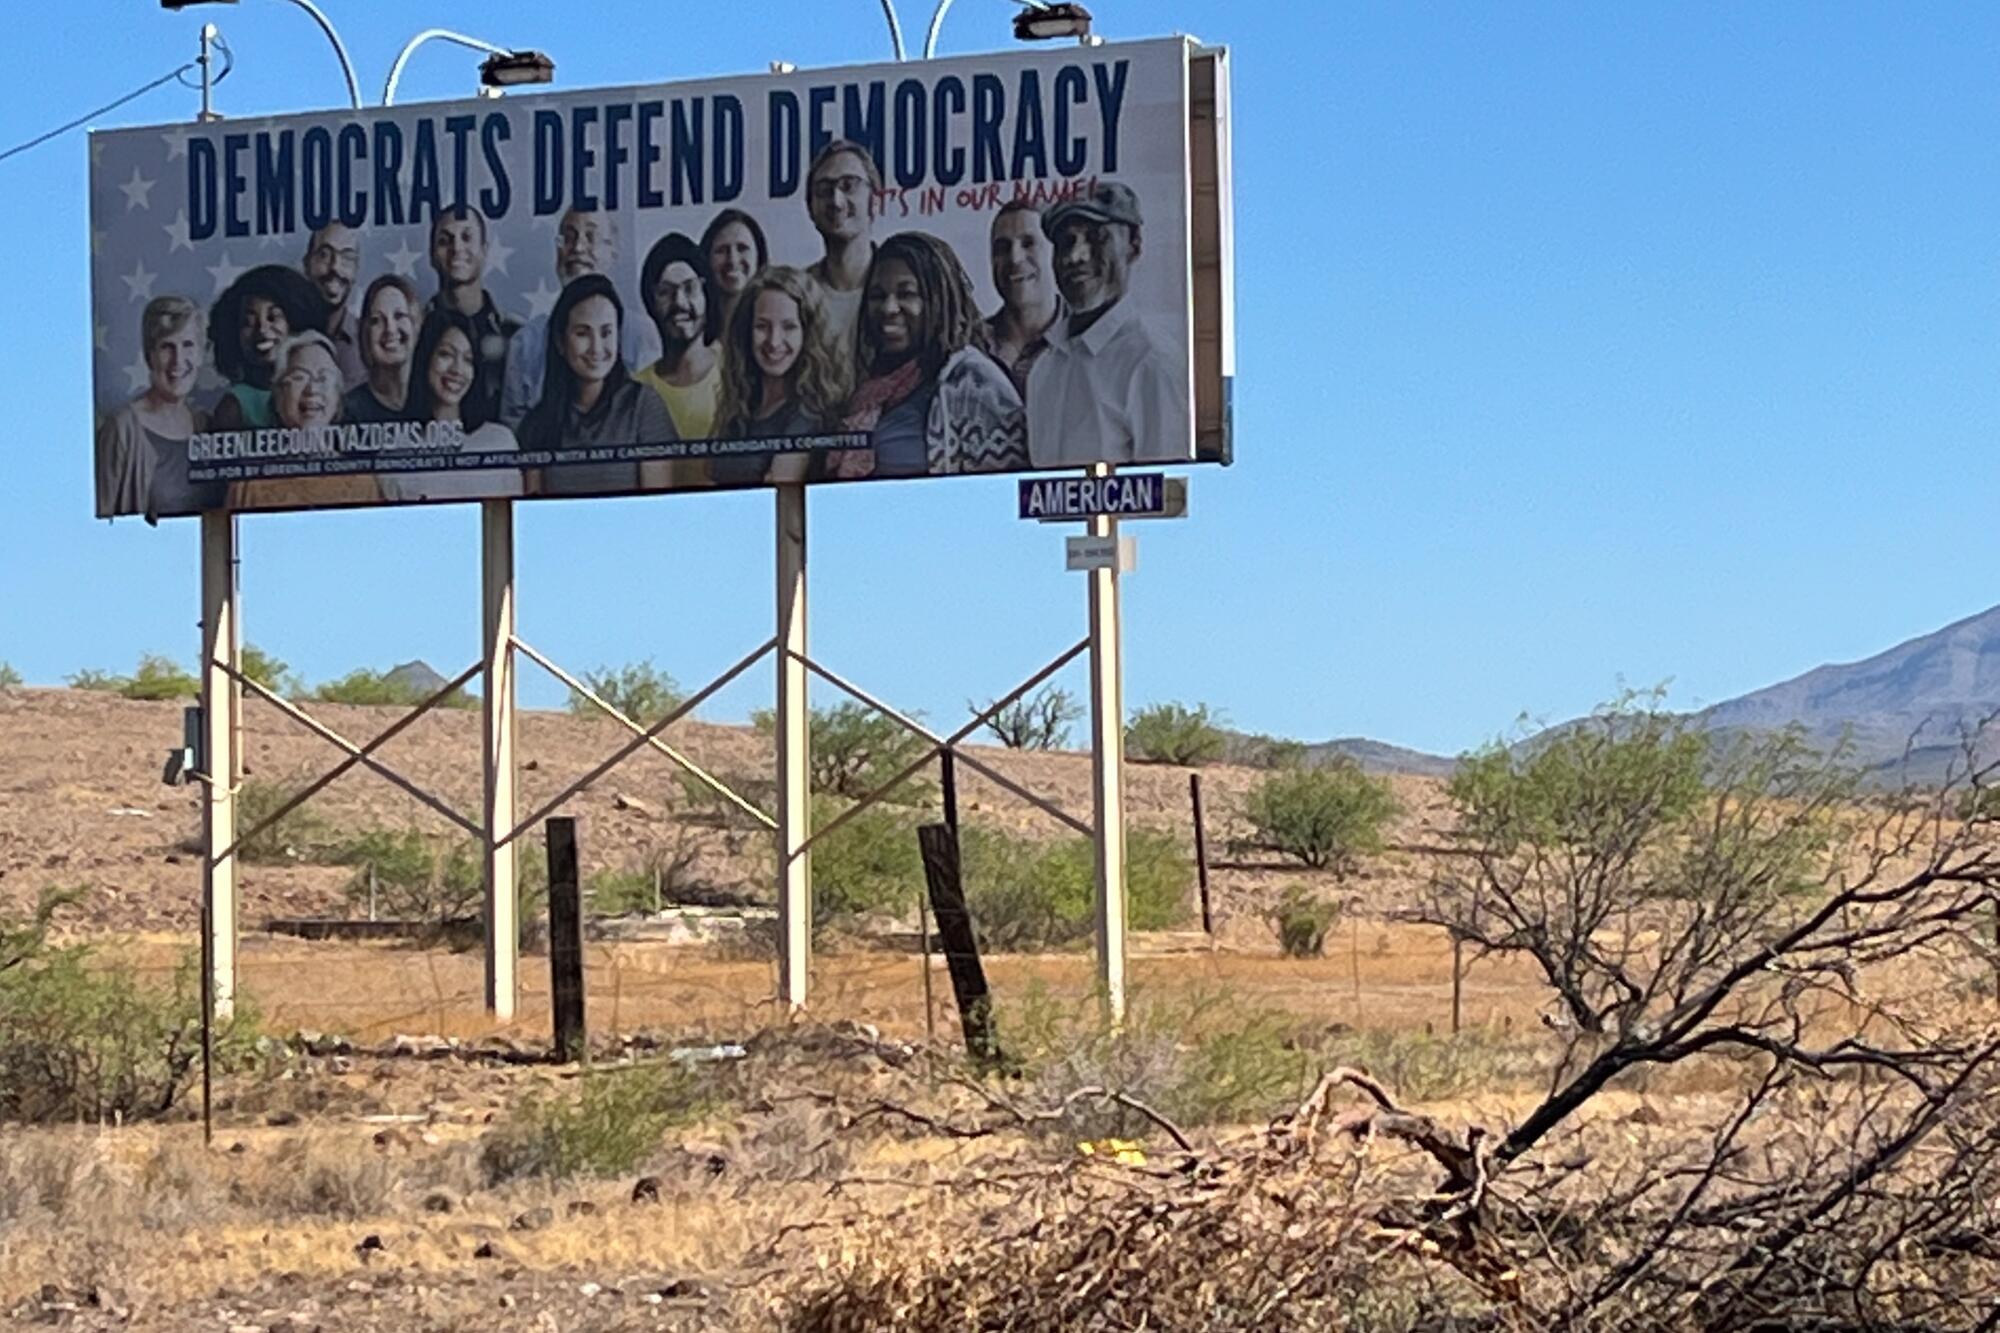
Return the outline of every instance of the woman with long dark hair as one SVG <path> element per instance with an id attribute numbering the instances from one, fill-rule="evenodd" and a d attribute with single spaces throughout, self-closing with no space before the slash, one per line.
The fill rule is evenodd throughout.
<path id="1" fill-rule="evenodd" d="M 837 337 L 817 283 L 796 267 L 772 266 L 759 271 L 740 295 L 722 347 L 722 386 L 715 424 L 716 438 L 746 440 L 822 434 L 839 413 L 847 385 Z M 772 480 L 802 480 L 807 458 L 718 452 L 711 457 L 711 475 L 717 484 L 748 484 L 764 479 L 768 470 Z"/>
<path id="2" fill-rule="evenodd" d="M 471 317 L 453 308 L 434 308 L 425 316 L 410 363 L 410 382 L 406 415 L 410 421 L 448 426 L 455 423 L 462 429 L 461 454 L 514 453 L 518 447 L 514 433 L 498 421 L 484 418 L 493 396 L 486 392 L 487 364 L 477 354 L 478 331 Z M 522 493 L 521 472 L 516 468 L 481 468 L 392 473 L 383 477 L 384 489 L 392 499 L 409 501 L 508 497 Z"/>
<path id="3" fill-rule="evenodd" d="M 566 284 L 550 316 L 542 399 L 521 423 L 520 440 L 523 450 L 559 453 L 602 447 L 672 442 L 678 438 L 660 395 L 635 382 L 623 362 L 620 342 L 625 310 L 610 278 L 588 273 Z M 564 465 L 558 462 L 541 470 L 537 488 L 541 494 L 595 494 L 636 490 L 640 481 L 637 461 Z"/>
<path id="4" fill-rule="evenodd" d="M 217 371 L 231 382 L 212 414 L 211 429 L 218 431 L 263 428 L 276 424 L 272 393 L 276 349 L 289 338 L 308 331 L 322 331 L 325 307 L 316 287 L 302 274 L 281 265 L 262 265 L 242 273 L 214 303 L 208 325 Z"/>
<path id="5" fill-rule="evenodd" d="M 833 464 L 836 476 L 904 476 L 1013 470 L 1027 466 L 1025 414 L 1019 395 L 1003 367 L 988 354 L 989 334 L 964 268 L 946 243 L 924 232 L 902 232 L 880 243 L 866 279 L 856 350 L 861 380 L 847 406 L 843 427 L 870 433 L 870 449 L 845 451 Z"/>

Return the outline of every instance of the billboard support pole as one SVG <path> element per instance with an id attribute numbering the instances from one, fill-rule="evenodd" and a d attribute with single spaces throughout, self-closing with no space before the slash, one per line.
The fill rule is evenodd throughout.
<path id="1" fill-rule="evenodd" d="M 208 966 L 205 978 L 216 1021 L 227 1022 L 233 1014 L 237 975 L 238 896 L 234 803 L 239 769 L 238 690 L 232 671 L 240 665 L 234 516 L 219 509 L 201 514 L 202 746 L 203 863 L 204 951 Z"/>
<path id="2" fill-rule="evenodd" d="M 518 988 L 519 907 L 516 876 L 517 846 L 510 836 L 515 826 L 515 665 L 514 534 L 512 501 L 503 499 L 482 501 L 483 802 L 485 906 L 485 1006 L 490 1016 L 504 1022 L 514 1018 Z"/>
<path id="3" fill-rule="evenodd" d="M 777 806 L 777 852 L 780 940 L 779 987 L 781 1003 L 794 1011 L 806 1005 L 810 962 L 810 852 L 805 845 L 810 835 L 809 735 L 807 652 L 806 490 L 802 484 L 794 483 L 775 487 L 777 657 L 776 740 L 778 775 Z"/>
<path id="4" fill-rule="evenodd" d="M 1089 624 L 1096 907 L 1095 917 L 1098 982 L 1105 1018 L 1113 1029 L 1121 1027 L 1125 1016 L 1126 911 L 1125 832 L 1123 792 L 1123 740 L 1122 655 L 1117 561 L 1089 571 Z M 1089 536 L 1117 544 L 1119 522 L 1113 517 L 1099 516 L 1089 519 Z M 1111 468 L 1101 464 L 1092 466 L 1092 476 L 1109 476 Z"/>

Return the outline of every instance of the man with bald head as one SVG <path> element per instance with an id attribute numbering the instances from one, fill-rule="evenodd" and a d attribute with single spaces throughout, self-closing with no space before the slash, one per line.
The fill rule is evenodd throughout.
<path id="1" fill-rule="evenodd" d="M 565 286 L 579 277 L 594 274 L 610 277 L 617 260 L 619 237 L 616 219 L 607 213 L 572 208 L 561 216 L 556 235 L 554 260 L 558 281 Z M 540 314 L 521 326 L 509 343 L 499 419 L 511 428 L 518 425 L 541 399 L 546 363 L 549 316 Z M 642 304 L 625 302 L 621 331 L 621 355 L 628 372 L 650 365 L 662 355 L 658 335 Z"/>
<path id="2" fill-rule="evenodd" d="M 334 345 L 337 362 L 346 388 L 353 388 L 368 377 L 361 355 L 357 317 L 351 303 L 360 264 L 358 233 L 339 221 L 331 221 L 311 234 L 302 267 L 305 276 L 312 282 L 325 305 L 324 329 Z"/>

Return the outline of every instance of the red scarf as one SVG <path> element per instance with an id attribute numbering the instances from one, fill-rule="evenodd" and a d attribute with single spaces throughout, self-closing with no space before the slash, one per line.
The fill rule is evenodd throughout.
<path id="1" fill-rule="evenodd" d="M 849 431 L 872 432 L 877 426 L 881 417 L 910 396 L 921 384 L 923 377 L 920 359 L 913 357 L 894 371 L 869 377 L 855 391 L 842 425 Z"/>

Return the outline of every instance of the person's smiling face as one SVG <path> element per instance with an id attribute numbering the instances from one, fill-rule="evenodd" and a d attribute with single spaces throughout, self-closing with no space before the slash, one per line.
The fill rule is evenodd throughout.
<path id="1" fill-rule="evenodd" d="M 289 356 L 288 363 L 277 380 L 274 404 L 276 415 L 283 425 L 294 427 L 324 426 L 333 421 L 340 398 L 341 378 L 339 367 L 326 347 L 314 342 L 297 347 Z"/>
<path id="2" fill-rule="evenodd" d="M 740 222 L 731 221 L 717 231 L 709 250 L 710 267 L 718 288 L 726 295 L 735 296 L 745 288 L 754 274 L 757 263 L 757 249 L 755 239 L 749 228 Z"/>
<path id="3" fill-rule="evenodd" d="M 394 367 L 406 364 L 412 349 L 415 329 L 414 313 L 403 291 L 393 286 L 384 286 L 378 291 L 365 316 L 363 330 L 363 340 L 371 364 L 377 367 Z"/>
<path id="4" fill-rule="evenodd" d="M 286 312 L 280 304 L 265 297 L 253 295 L 244 300 L 239 325 L 239 345 L 245 358 L 257 367 L 270 368 L 277 348 L 292 332 Z"/>
<path id="5" fill-rule="evenodd" d="M 828 240 L 849 240 L 866 234 L 869 226 L 872 201 L 867 165 L 857 153 L 842 151 L 834 154 L 821 164 L 808 183 L 808 211 L 815 228 Z"/>
<path id="6" fill-rule="evenodd" d="M 798 304 L 782 291 L 764 290 L 757 295 L 752 312 L 752 341 L 754 357 L 759 368 L 765 375 L 781 379 L 788 375 L 796 363 L 802 346 L 803 332 Z"/>
<path id="7" fill-rule="evenodd" d="M 703 331 L 706 313 L 706 294 L 700 275 L 686 262 L 674 261 L 663 268 L 651 294 L 652 307 L 665 338 L 686 344 L 697 339 Z"/>
<path id="8" fill-rule="evenodd" d="M 146 360 L 150 375 L 150 387 L 157 397 L 173 401 L 182 401 L 193 391 L 202 363 L 201 337 L 197 320 L 189 319 L 179 328 L 157 339 L 147 353 Z"/>
<path id="9" fill-rule="evenodd" d="M 431 252 L 432 263 L 441 280 L 452 285 L 463 285 L 477 281 L 481 277 L 486 251 L 486 240 L 480 223 L 475 217 L 441 219 L 433 229 Z"/>
<path id="10" fill-rule="evenodd" d="M 1006 214 L 995 222 L 991 237 L 991 265 L 993 282 L 1005 306 L 1016 309 L 1032 306 L 1042 297 L 1048 281 L 1049 247 L 1036 213 L 1023 209 Z"/>
<path id="11" fill-rule="evenodd" d="M 1058 286 L 1071 308 L 1079 314 L 1096 311 L 1121 299 L 1128 287 L 1131 265 L 1140 252 L 1137 233 L 1129 224 L 1080 218 L 1063 223 L 1054 239 Z"/>
<path id="12" fill-rule="evenodd" d="M 604 296 L 591 296 L 577 303 L 570 311 L 563 333 L 563 347 L 565 359 L 578 380 L 587 383 L 601 382 L 608 378 L 619 357 L 618 313 L 612 301 Z"/>
<path id="13" fill-rule="evenodd" d="M 616 244 L 609 220 L 600 214 L 573 210 L 563 216 L 558 232 L 556 265 L 559 278 L 565 284 L 581 276 L 605 273 L 615 259 Z"/>
<path id="14" fill-rule="evenodd" d="M 344 306 L 352 292 L 360 264 L 359 245 L 355 232 L 341 223 L 334 221 L 313 234 L 304 265 L 304 273 L 314 284 L 329 307 L 337 310 Z"/>
<path id="15" fill-rule="evenodd" d="M 884 353 L 896 358 L 906 357 L 916 349 L 924 314 L 924 302 L 916 276 L 905 262 L 891 259 L 877 264 L 866 293 L 867 311 L 875 332 L 877 342 Z"/>
<path id="16" fill-rule="evenodd" d="M 432 353 L 427 371 L 428 384 L 435 403 L 441 407 L 458 408 L 468 393 L 475 379 L 476 365 L 472 344 L 463 331 L 450 327 L 440 337 Z"/>

